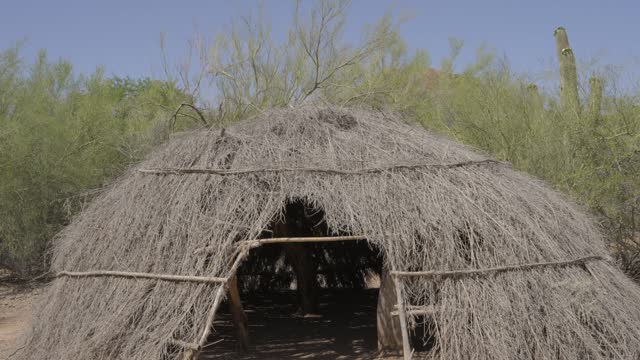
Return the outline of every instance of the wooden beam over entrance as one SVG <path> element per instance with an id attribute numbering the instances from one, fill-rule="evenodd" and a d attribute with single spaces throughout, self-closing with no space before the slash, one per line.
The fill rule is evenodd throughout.
<path id="1" fill-rule="evenodd" d="M 350 241 L 354 241 L 367 240 L 367 238 L 363 236 L 359 236 L 339 236 L 317 237 L 288 237 L 272 238 L 249 240 L 240 242 L 241 245 L 255 246 L 259 246 L 264 244 L 285 243 L 310 243 L 329 242 Z"/>
<path id="2" fill-rule="evenodd" d="M 315 237 L 283 237 L 259 239 L 247 240 L 241 241 L 237 243 L 239 247 L 244 247 L 254 248 L 265 244 L 288 243 L 314 243 L 329 242 L 352 241 L 362 241 L 367 240 L 367 237 L 360 235 L 356 235 L 352 236 L 337 236 Z M 218 250 L 216 249 L 218 248 L 204 247 L 194 251 L 194 255 L 206 254 L 210 254 Z"/>

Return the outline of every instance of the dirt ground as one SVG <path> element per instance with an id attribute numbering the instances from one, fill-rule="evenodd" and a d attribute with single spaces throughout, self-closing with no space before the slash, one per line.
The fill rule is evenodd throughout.
<path id="1" fill-rule="evenodd" d="M 33 303 L 41 291 L 41 285 L 33 285 L 17 284 L 5 281 L 0 275 L 0 359 L 6 359 L 16 350 L 19 345 L 19 339 L 30 323 Z"/>
<path id="2" fill-rule="evenodd" d="M 249 352 L 241 354 L 236 351 L 230 317 L 225 308 L 221 313 L 209 345 L 201 358 L 205 360 L 215 360 L 238 359 L 244 360 L 265 359 L 309 359 L 320 360 L 339 359 L 344 360 L 401 359 L 388 353 L 384 357 L 376 352 L 376 321 L 375 312 L 377 297 L 376 291 L 351 292 L 347 290 L 322 293 L 318 317 L 304 317 L 296 315 L 296 299 L 293 293 L 266 294 L 256 295 L 249 299 L 243 299 L 250 326 L 251 347 Z M 7 359 L 19 346 L 20 335 L 25 331 L 30 323 L 33 305 L 43 286 L 28 286 L 4 282 L 0 280 L 0 359 Z"/>
<path id="3" fill-rule="evenodd" d="M 376 307 L 377 301 L 377 289 L 356 291 L 344 290 L 322 291 L 317 317 L 304 317 L 295 315 L 297 305 L 295 293 L 289 292 L 258 294 L 243 300 L 249 323 L 251 350 L 244 354 L 236 352 L 230 317 L 224 309 L 215 325 L 216 332 L 210 338 L 211 343 L 202 358 L 209 360 L 238 359 L 246 360 L 263 359 L 312 359 L 316 360 L 343 359 L 382 359 L 377 353 Z M 387 356 L 383 359 L 391 359 L 396 358 Z"/>

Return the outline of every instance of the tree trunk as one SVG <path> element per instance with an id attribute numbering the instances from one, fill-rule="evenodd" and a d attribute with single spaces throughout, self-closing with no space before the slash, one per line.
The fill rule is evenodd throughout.
<path id="1" fill-rule="evenodd" d="M 317 273 L 317 265 L 306 244 L 296 243 L 286 243 L 282 245 L 285 250 L 287 262 L 291 264 L 296 275 L 297 291 L 300 305 L 300 309 L 303 314 L 312 314 L 317 312 L 317 296 L 318 290 Z M 303 218 L 304 214 L 300 209 L 292 208 L 288 210 L 288 218 L 283 222 L 279 222 L 274 225 L 274 230 L 273 235 L 276 237 L 292 237 L 306 235 L 309 230 L 303 227 L 304 221 L 296 221 L 294 217 Z"/>
<path id="2" fill-rule="evenodd" d="M 397 297 L 395 289 L 395 285 L 393 279 L 385 267 L 383 268 L 378 298 L 377 313 L 378 350 L 383 351 L 399 351 L 403 348 L 402 335 L 400 321 L 398 316 L 393 316 L 392 313 L 397 302 Z"/>
<path id="3" fill-rule="evenodd" d="M 243 352 L 248 350 L 249 342 L 248 320 L 243 308 L 240 297 L 237 281 L 237 276 L 234 275 L 228 282 L 230 312 L 231 312 L 234 325 L 234 329 L 237 341 L 237 346 L 239 351 Z"/>
<path id="4" fill-rule="evenodd" d="M 316 265 L 313 258 L 304 244 L 293 243 L 284 245 L 288 260 L 292 265 L 296 274 L 296 281 L 301 310 L 305 314 L 313 314 L 317 312 L 317 301 L 318 285 L 316 275 Z"/>

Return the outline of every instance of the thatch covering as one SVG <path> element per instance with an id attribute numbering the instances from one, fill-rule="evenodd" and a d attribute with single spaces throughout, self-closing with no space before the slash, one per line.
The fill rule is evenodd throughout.
<path id="1" fill-rule="evenodd" d="M 225 130 L 200 130 L 177 137 L 118 181 L 75 219 L 54 243 L 52 272 L 106 270 L 214 277 L 225 277 L 238 241 L 257 238 L 290 199 L 301 199 L 322 210 L 329 229 L 333 235 L 362 235 L 382 250 L 389 268 L 409 271 L 482 269 L 508 265 L 571 260 L 593 255 L 607 256 L 602 235 L 592 219 L 580 208 L 547 185 L 500 163 L 491 161 L 461 145 L 430 134 L 391 115 L 377 112 L 307 108 L 273 111 Z M 637 359 L 640 354 L 640 288 L 624 276 L 609 260 L 595 260 L 571 265 L 538 267 L 487 274 L 440 278 L 402 277 L 406 306 L 433 305 L 436 340 L 435 359 Z M 190 342 L 200 336 L 218 284 L 107 277 L 59 277 L 51 284 L 35 317 L 32 334 L 18 359 L 178 359 L 182 349 L 169 343 L 170 338 Z M 144 173 L 138 169 L 168 169 L 227 169 L 221 173 L 194 172 Z M 200 249 L 212 250 L 208 257 Z"/>

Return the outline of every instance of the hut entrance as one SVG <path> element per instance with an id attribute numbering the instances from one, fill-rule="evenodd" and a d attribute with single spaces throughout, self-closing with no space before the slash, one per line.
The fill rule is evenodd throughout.
<path id="1" fill-rule="evenodd" d="M 345 234 L 338 236 L 331 233 L 324 220 L 324 213 L 300 201 L 287 203 L 282 217 L 274 221 L 263 234 L 264 245 L 253 249 L 237 273 L 237 293 L 231 285 L 226 307 L 222 307 L 219 319 L 214 325 L 216 332 L 208 349 L 206 359 L 246 358 L 275 359 L 300 358 L 329 359 L 369 359 L 374 357 L 380 347 L 401 350 L 401 342 L 398 318 L 391 315 L 397 298 L 393 288 L 380 290 L 383 268 L 383 253 L 362 238 Z"/>

